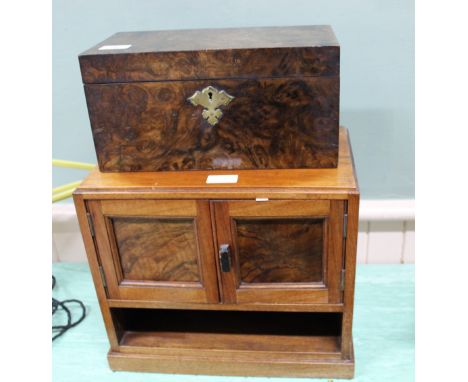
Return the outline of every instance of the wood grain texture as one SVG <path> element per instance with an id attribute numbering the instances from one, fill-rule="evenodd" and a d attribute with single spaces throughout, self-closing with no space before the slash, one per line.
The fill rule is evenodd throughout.
<path id="1" fill-rule="evenodd" d="M 332 168 L 337 166 L 338 156 L 339 80 L 333 77 L 290 80 L 280 79 L 238 81 L 232 80 L 114 84 L 110 85 L 85 85 L 88 108 L 100 170 L 105 172 L 233 169 L 298 168 Z M 209 85 L 224 90 L 235 97 L 228 105 L 222 108 L 223 115 L 218 124 L 212 126 L 202 117 L 203 107 L 193 105 L 186 99 Z"/>
<path id="2" fill-rule="evenodd" d="M 347 228 L 347 233 L 344 264 L 346 272 L 345 277 L 343 301 L 344 303 L 344 309 L 342 323 L 342 341 L 341 345 L 342 353 L 344 359 L 350 359 L 353 355 L 352 328 L 353 322 L 354 300 L 356 265 L 357 244 L 359 220 L 359 209 L 360 197 L 359 193 L 350 194 L 347 204 L 348 223 Z"/>
<path id="3" fill-rule="evenodd" d="M 340 51 L 339 47 L 330 46 L 328 47 L 302 48 L 291 48 L 251 49 L 242 51 L 234 50 L 183 52 L 172 52 L 102 55 L 81 56 L 79 58 L 83 82 L 88 84 L 176 80 L 188 80 L 212 78 L 237 78 L 246 79 L 251 78 L 306 77 L 339 75 Z"/>
<path id="4" fill-rule="evenodd" d="M 96 246 L 100 254 L 107 285 L 108 294 L 110 298 L 126 300 L 148 300 L 164 302 L 215 303 L 219 301 L 216 281 L 216 270 L 213 259 L 213 244 L 211 232 L 206 230 L 206 226 L 211 221 L 208 201 L 190 201 L 195 205 L 196 219 L 185 219 L 177 217 L 170 219 L 152 216 L 151 211 L 165 211 L 163 207 L 166 201 L 138 201 L 138 213 L 134 217 L 121 201 L 105 201 L 106 208 L 102 209 L 102 201 L 91 200 L 87 202 L 94 224 Z M 174 222 L 189 223 L 191 232 L 190 245 L 192 249 L 187 253 L 185 248 L 178 249 L 179 244 L 174 234 L 184 236 L 188 232 L 169 223 Z M 122 264 L 121 252 L 123 243 L 126 253 L 123 260 L 135 261 L 133 267 Z M 112 219 L 124 221 L 122 230 L 115 232 Z M 170 237 L 163 241 L 164 231 L 167 226 L 171 228 L 168 232 Z M 140 215 L 147 203 L 148 211 L 144 218 Z M 119 249 L 119 233 L 124 240 Z M 162 252 L 164 265 L 158 263 Z M 166 222 L 161 226 L 153 225 L 162 221 Z M 125 270 L 129 272 L 130 278 L 125 278 Z M 104 210 L 113 213 L 109 216 L 105 214 Z M 162 277 L 166 280 L 157 280 Z M 145 224 L 150 224 L 149 229 Z M 194 262 L 196 262 L 196 272 Z"/>
<path id="5" fill-rule="evenodd" d="M 240 288 L 236 290 L 237 294 L 237 304 L 245 304 L 246 307 L 256 303 L 261 304 L 273 304 L 277 302 L 287 301 L 288 303 L 306 306 L 310 304 L 325 304 L 329 302 L 329 288 L 323 287 L 316 287 L 310 284 L 309 284 L 307 288 L 301 288 L 296 284 L 292 284 L 292 287 L 288 287 L 283 284 L 277 287 L 269 285 L 267 288 L 259 288 L 248 284 L 240 285 Z"/>
<path id="6" fill-rule="evenodd" d="M 97 200 L 93 200 L 91 201 L 87 201 L 87 208 L 90 214 L 90 221 L 93 227 L 94 235 L 93 245 L 95 246 L 100 258 L 100 265 L 103 269 L 98 269 L 98 273 L 104 272 L 106 286 L 107 296 L 111 298 L 120 298 L 119 284 L 121 277 L 120 266 L 117 266 L 116 261 L 117 254 L 115 253 L 105 216 L 102 212 L 101 207 L 101 201 Z M 103 281 L 102 274 L 100 274 L 101 282 Z"/>
<path id="7" fill-rule="evenodd" d="M 193 220 L 181 219 L 160 219 L 148 218 L 121 217 L 112 219 L 114 231 L 124 279 L 129 280 L 176 281 L 198 282 L 200 279 L 195 229 Z"/>
<path id="8" fill-rule="evenodd" d="M 167 200 L 163 203 L 159 200 L 135 200 L 124 200 L 119 203 L 118 201 L 108 201 L 104 200 L 100 202 L 101 210 L 104 215 L 114 216 L 133 216 L 164 217 L 197 217 L 197 202 L 193 200 Z"/>
<path id="9" fill-rule="evenodd" d="M 270 216 L 281 217 L 302 216 L 306 217 L 313 216 L 327 216 L 330 211 L 330 200 L 317 200 L 312 203 L 304 203 L 303 201 L 289 200 L 284 200 L 278 201 L 274 200 L 270 200 L 254 203 L 250 201 L 237 200 L 229 201 L 229 215 L 232 217 L 247 217 Z"/>
<path id="10" fill-rule="evenodd" d="M 99 269 L 101 262 L 99 254 L 94 242 L 92 233 L 93 231 L 87 216 L 87 209 L 86 202 L 82 195 L 73 195 L 73 199 L 85 248 L 89 266 L 97 296 L 106 331 L 109 341 L 111 351 L 116 351 L 119 347 L 119 338 L 121 334 L 120 328 L 114 324 L 108 302 L 107 291 L 100 273 Z"/>
<path id="11" fill-rule="evenodd" d="M 85 194 L 87 199 L 126 199 L 134 200 L 137 195 L 139 199 L 152 199 L 156 198 L 175 199 L 251 199 L 258 197 L 268 197 L 272 199 L 292 200 L 297 199 L 347 199 L 348 193 L 357 189 L 356 177 L 351 158 L 348 132 L 346 128 L 340 128 L 339 162 L 338 167 L 333 169 L 314 169 L 250 170 L 235 171 L 230 170 L 163 172 L 102 173 L 96 169 L 89 174 L 75 192 L 77 194 Z M 238 174 L 239 178 L 237 184 L 206 184 L 207 176 L 215 174 Z"/>
<path id="12" fill-rule="evenodd" d="M 270 352 L 263 354 L 256 352 L 251 352 L 240 354 L 236 351 L 224 351 L 221 359 L 218 353 L 208 351 L 202 352 L 198 349 L 194 349 L 188 354 L 165 355 L 161 354 L 142 354 L 115 352 L 109 352 L 108 359 L 111 369 L 117 371 L 129 371 L 190 374 L 246 376 L 287 377 L 348 378 L 354 378 L 354 360 L 341 360 L 314 358 L 305 361 L 298 355 L 291 356 L 296 360 L 286 359 L 280 354 Z"/>
<path id="13" fill-rule="evenodd" d="M 199 79 L 204 78 L 248 78 L 288 76 L 314 76 L 339 74 L 339 64 L 340 54 L 339 45 L 330 26 L 298 26 L 296 27 L 281 27 L 206 29 L 174 31 L 128 32 L 118 33 L 78 56 L 84 83 L 95 83 Z M 98 50 L 102 45 L 121 45 L 131 44 L 130 48 L 123 50 Z"/>
<path id="14" fill-rule="evenodd" d="M 218 280 L 218 270 L 216 260 L 216 252 L 212 224 L 212 213 L 209 201 L 204 200 L 202 201 L 196 201 L 197 210 L 196 227 L 196 235 L 197 235 L 199 251 L 201 255 L 199 258 L 202 279 L 201 282 L 206 291 L 207 299 L 206 303 L 220 303 L 220 296 Z"/>
<path id="15" fill-rule="evenodd" d="M 160 349 L 168 353 L 168 348 L 181 348 L 204 349 L 209 348 L 215 350 L 228 350 L 268 352 L 276 351 L 288 353 L 293 352 L 312 353 L 326 353 L 322 356 L 329 358 L 335 358 L 339 359 L 340 355 L 339 337 L 327 336 L 317 336 L 271 335 L 233 334 L 210 334 L 195 332 L 126 332 L 121 342 L 122 346 L 128 347 L 123 351 L 130 352 L 130 346 L 135 353 L 135 347 L 143 347 L 147 348 L 146 353 L 161 353 Z M 317 354 L 313 355 L 317 358 Z"/>
<path id="16" fill-rule="evenodd" d="M 292 304 L 309 304 L 340 303 L 340 280 L 342 255 L 337 244 L 333 244 L 329 240 L 342 240 L 342 232 L 338 231 L 343 217 L 338 207 L 344 203 L 340 201 L 294 201 L 275 201 L 271 202 L 239 201 L 212 201 L 215 219 L 215 234 L 218 245 L 227 244 L 231 247 L 232 266 L 229 272 L 219 272 L 223 294 L 224 303 L 251 304 L 273 304 L 285 301 Z M 287 236 L 290 232 L 287 224 L 292 223 L 295 234 L 305 234 L 307 230 L 301 230 L 293 226 L 296 221 L 314 220 L 323 222 L 320 241 L 315 240 L 318 233 L 314 232 L 314 237 L 301 238 L 302 244 L 297 249 L 299 253 L 292 253 L 291 248 L 298 240 L 298 236 L 288 242 Z M 311 276 L 291 267 L 291 257 L 300 255 L 293 265 L 308 266 L 302 257 L 310 250 L 320 254 L 320 260 L 316 257 L 312 260 L 314 269 L 308 272 L 317 272 L 318 267 L 321 276 L 319 280 L 297 282 L 296 277 L 307 278 Z M 243 225 L 247 220 L 254 225 L 259 222 L 263 222 L 277 218 L 287 228 L 281 227 L 276 234 L 266 232 L 261 226 L 253 227 L 245 232 L 246 238 L 239 238 L 239 232 L 236 221 L 240 219 Z M 268 269 L 276 270 L 280 273 L 289 273 L 294 282 L 275 282 L 270 278 L 270 282 L 242 282 L 242 252 L 246 261 L 244 276 L 250 274 L 265 279 L 269 277 Z M 236 218 L 231 215 L 231 205 L 239 206 L 240 202 L 245 210 L 255 210 L 257 215 L 247 213 L 248 218 Z M 290 202 L 292 207 L 285 218 L 283 202 Z M 303 211 L 318 211 L 321 216 L 314 216 L 313 212 L 305 220 Z M 265 263 L 260 260 L 265 253 L 263 246 L 268 250 Z M 275 207 L 278 203 L 278 216 L 275 216 Z M 322 215 L 325 209 L 329 212 L 326 216 Z M 240 245 L 247 245 L 243 252 Z M 234 208 L 234 211 L 241 211 L 241 208 Z M 286 278 L 273 273 L 275 277 Z M 320 243 L 321 249 L 315 247 Z M 333 208 L 329 208 L 333 204 L 337 205 Z M 282 250 L 285 255 L 281 258 Z M 265 273 L 261 274 L 264 266 Z M 317 202 L 317 207 L 312 206 Z M 286 232 L 286 237 L 281 236 Z"/>
<path id="17" fill-rule="evenodd" d="M 216 249 L 218 252 L 221 245 L 227 244 L 231 249 L 234 248 L 234 240 L 231 231 L 231 220 L 230 220 L 228 203 L 224 201 L 213 201 L 211 205 L 213 212 L 213 232 Z M 230 272 L 221 272 L 219 253 L 216 257 L 218 271 L 219 285 L 221 293 L 221 302 L 227 304 L 237 304 L 237 299 L 236 287 L 238 284 L 238 267 L 232 266 Z M 231 255 L 231 265 L 235 264 L 235 262 Z"/>
<path id="18" fill-rule="evenodd" d="M 125 300 L 107 299 L 109 306 L 117 308 L 143 308 L 164 309 L 209 310 L 228 310 L 251 311 L 272 311 L 322 312 L 343 312 L 343 304 L 329 304 L 327 299 L 322 303 L 315 302 L 310 304 L 296 303 L 287 300 L 273 302 L 261 303 L 258 302 L 241 304 L 242 305 L 225 303 L 221 304 L 201 304 L 185 302 L 167 301 L 141 300 Z"/>
<path id="19" fill-rule="evenodd" d="M 123 370 L 220 375 L 253 375 L 352 378 L 354 369 L 354 359 L 342 360 L 339 344 L 340 315 L 332 314 L 289 313 L 219 312 L 150 311 L 130 309 L 124 311 L 122 325 L 125 331 L 120 341 L 119 352 L 109 352 L 109 362 L 112 370 Z"/>
<path id="20" fill-rule="evenodd" d="M 343 233 L 344 215 L 344 201 L 333 201 L 331 204 L 331 209 L 327 231 L 327 238 L 326 242 L 328 255 L 327 260 L 327 265 L 328 273 L 327 284 L 330 290 L 329 299 L 329 303 L 338 303 L 342 301 L 341 279 L 341 275 L 343 267 L 343 247 L 344 237 Z"/>
<path id="21" fill-rule="evenodd" d="M 180 373 L 226 375 L 248 375 L 352 378 L 354 370 L 352 331 L 356 245 L 359 204 L 359 194 L 347 131 L 341 128 L 339 165 L 337 169 L 212 171 L 157 173 L 92 173 L 74 195 L 95 283 L 111 345 L 109 360 L 112 369 Z M 220 272 L 217 253 L 218 244 L 227 243 L 233 248 L 233 264 L 237 264 L 238 231 L 232 223 L 232 219 L 250 223 L 272 219 L 285 220 L 293 224 L 295 220 L 323 220 L 323 282 L 240 283 L 240 268 L 233 266 L 231 272 Z M 109 223 L 113 219 L 128 219 L 194 220 L 199 254 L 200 282 L 121 280 L 115 264 L 115 249 Z M 232 185 L 205 185 L 206 175 L 217 173 L 238 173 L 239 183 Z M 311 315 L 302 323 L 263 316 L 275 313 L 294 312 Z M 326 328 L 330 320 L 312 322 L 325 312 L 336 315 L 338 319 L 332 333 L 318 333 L 313 331 Z M 187 311 L 177 319 L 163 314 L 156 321 L 147 310 L 172 310 Z M 99 261 L 102 261 L 107 283 L 105 289 L 99 273 Z M 348 212 L 347 238 L 343 237 L 343 217 Z M 250 232 L 264 236 L 261 227 L 245 231 L 251 241 Z M 95 237 L 91 236 L 91 226 L 86 217 L 87 209 L 91 214 L 91 221 L 94 225 Z M 249 317 L 248 312 L 262 312 L 261 318 L 254 320 Z M 345 267 L 344 292 L 341 287 L 341 270 Z M 267 197 L 275 200 L 256 202 L 255 197 Z M 142 317 L 127 315 L 134 310 Z M 308 331 L 296 333 L 300 326 Z M 223 319 L 218 313 L 229 313 Z M 189 321 L 198 316 L 199 320 Z"/>
<path id="22" fill-rule="evenodd" d="M 236 219 L 237 245 L 241 283 L 288 283 L 319 282 L 323 280 L 323 221 L 312 219 L 297 219 L 241 220 Z"/>

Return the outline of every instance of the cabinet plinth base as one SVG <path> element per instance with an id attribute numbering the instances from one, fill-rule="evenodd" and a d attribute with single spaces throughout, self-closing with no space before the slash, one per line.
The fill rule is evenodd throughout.
<path id="1" fill-rule="evenodd" d="M 354 353 L 351 354 L 351 359 L 347 360 L 342 359 L 339 351 L 306 353 L 302 351 L 292 352 L 277 351 L 279 345 L 275 342 L 272 346 L 276 351 L 266 351 L 265 346 L 261 346 L 262 350 L 238 351 L 214 349 L 208 347 L 204 349 L 199 346 L 191 348 L 168 347 L 164 348 L 140 346 L 122 346 L 119 352 L 109 351 L 108 359 L 111 369 L 115 371 L 132 371 L 180 374 L 242 376 L 291 377 L 354 378 Z M 285 338 L 285 342 L 290 341 Z"/>

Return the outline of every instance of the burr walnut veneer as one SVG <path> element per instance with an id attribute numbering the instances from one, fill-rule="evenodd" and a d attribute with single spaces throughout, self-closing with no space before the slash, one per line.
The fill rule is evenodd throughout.
<path id="1" fill-rule="evenodd" d="M 332 168 L 337 167 L 338 151 L 339 90 L 340 47 L 329 25 L 294 27 L 246 28 L 118 33 L 80 55 L 79 59 L 95 146 L 100 170 L 104 172 L 233 169 Z"/>
<path id="2" fill-rule="evenodd" d="M 128 370 L 204 374 L 321 377 L 352 378 L 354 370 L 352 335 L 353 304 L 359 196 L 347 131 L 343 127 L 340 131 L 340 148 L 337 168 L 262 170 L 171 172 L 91 173 L 73 195 L 92 274 L 110 343 L 108 358 L 112 370 Z M 207 175 L 238 174 L 238 182 L 233 184 L 206 184 Z"/>

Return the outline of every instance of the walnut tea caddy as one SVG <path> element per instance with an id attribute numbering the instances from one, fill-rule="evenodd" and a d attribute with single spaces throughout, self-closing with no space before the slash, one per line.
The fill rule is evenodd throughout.
<path id="1" fill-rule="evenodd" d="M 261 28 L 118 33 L 79 56 L 91 124 L 100 170 L 104 172 L 215 169 L 310 168 L 333 168 L 337 166 L 338 154 L 339 88 L 339 46 L 330 27 L 308 27 L 288 28 Z"/>
<path id="2" fill-rule="evenodd" d="M 339 46 L 329 26 L 291 27 L 118 33 L 79 56 L 99 169 L 91 173 L 73 194 L 86 250 L 110 344 L 108 358 L 111 369 L 176 373 L 351 378 L 354 372 L 352 325 L 359 195 L 348 132 L 339 126 Z"/>

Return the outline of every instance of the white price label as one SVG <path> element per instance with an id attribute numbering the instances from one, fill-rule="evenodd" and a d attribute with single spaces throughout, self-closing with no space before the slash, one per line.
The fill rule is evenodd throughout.
<path id="1" fill-rule="evenodd" d="M 206 180 L 207 185 L 208 184 L 220 184 L 233 183 L 237 183 L 238 181 L 238 175 L 209 175 Z"/>
<path id="2" fill-rule="evenodd" d="M 131 47 L 131 44 L 126 44 L 128 45 L 106 45 L 102 46 L 97 50 L 123 50 L 127 49 Z"/>

